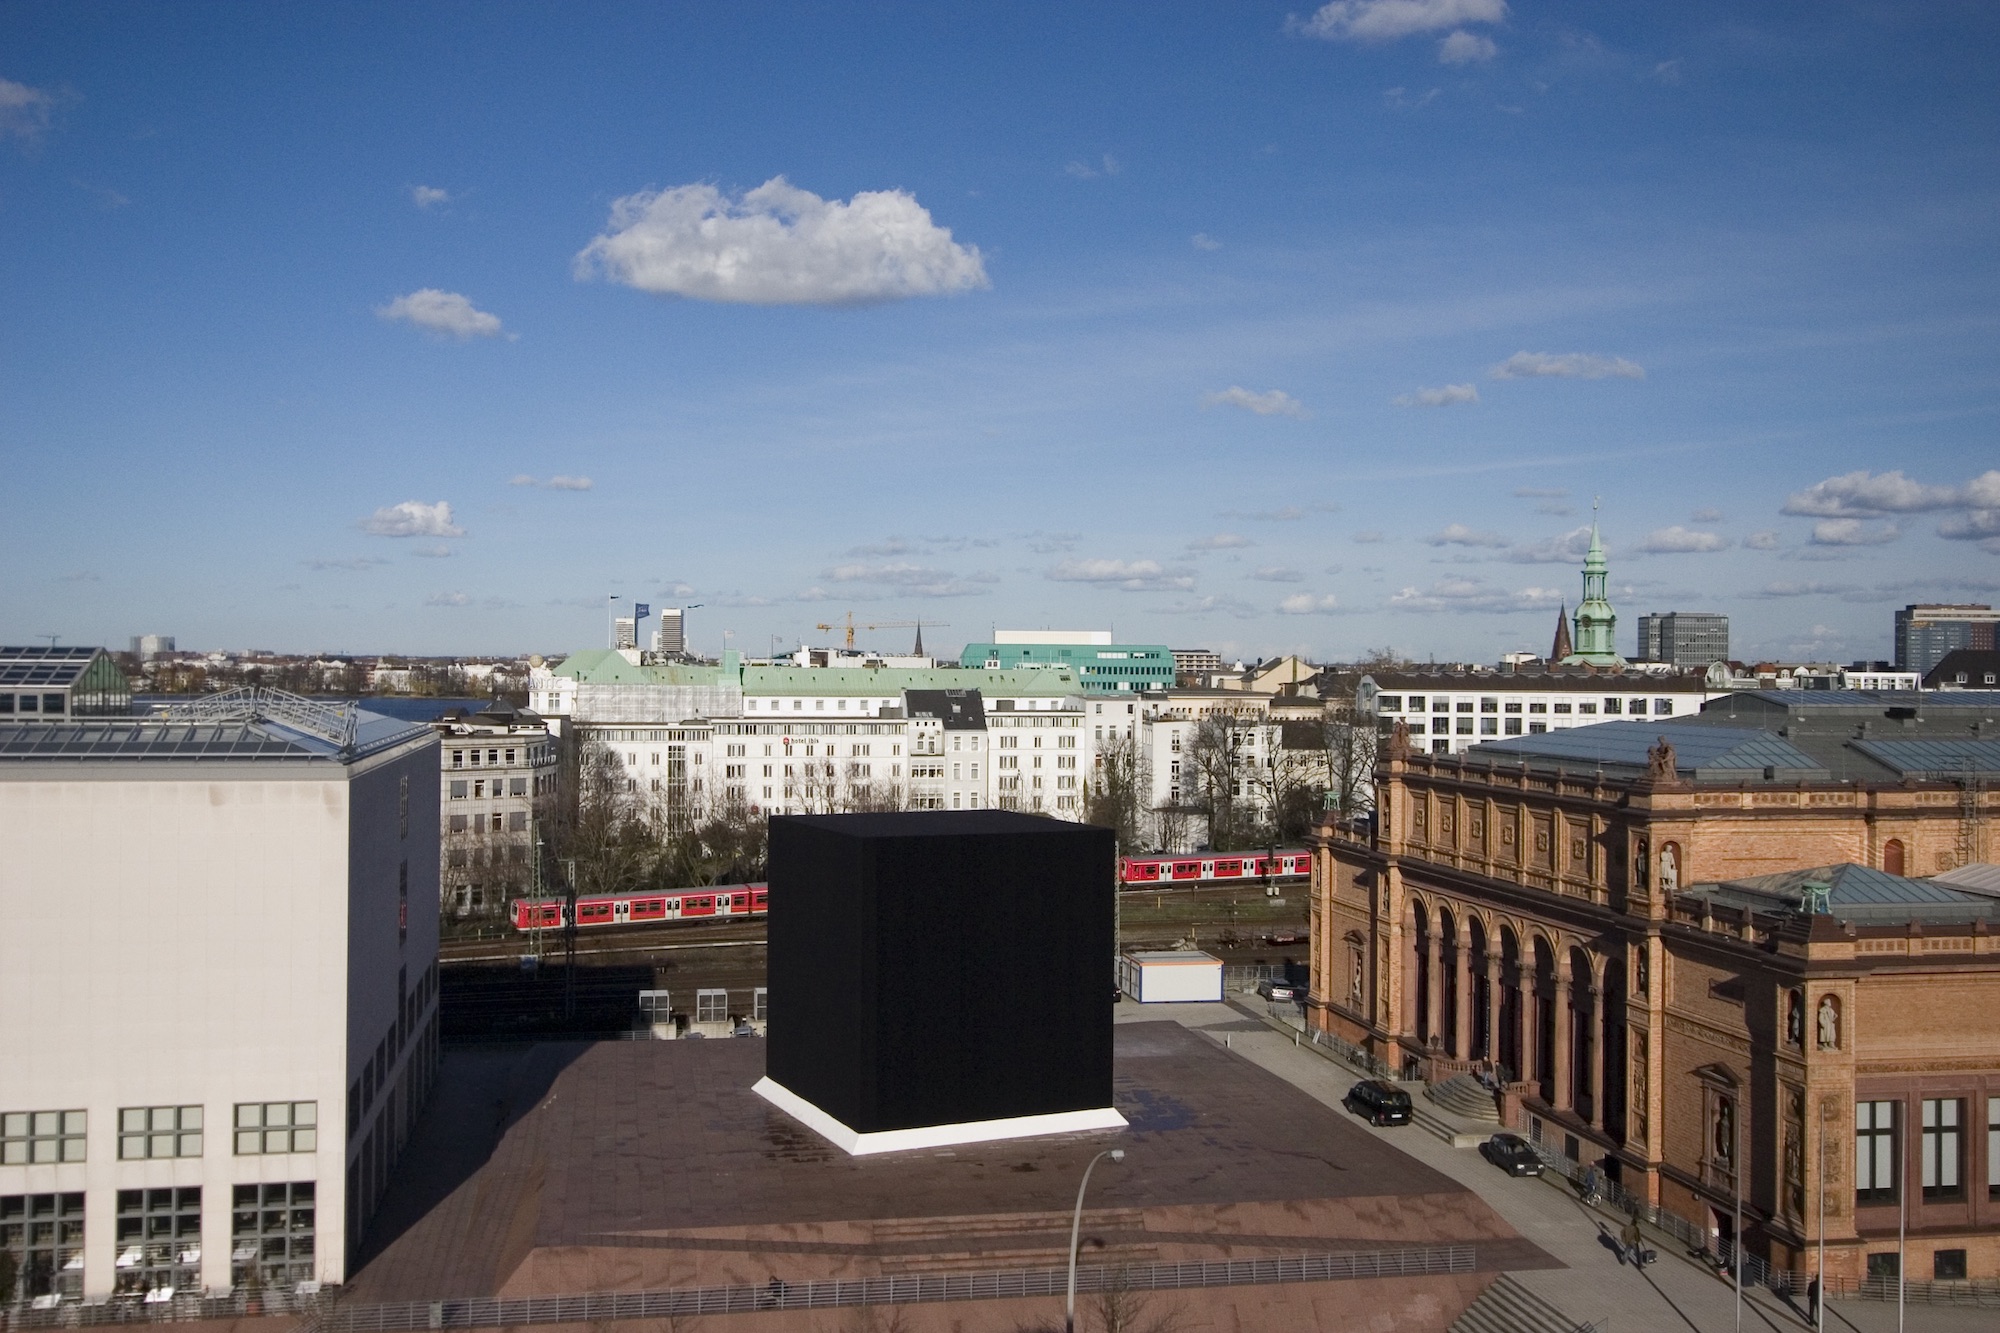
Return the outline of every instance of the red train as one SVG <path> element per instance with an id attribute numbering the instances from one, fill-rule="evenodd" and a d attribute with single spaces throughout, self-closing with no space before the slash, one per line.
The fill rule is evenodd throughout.
<path id="1" fill-rule="evenodd" d="M 586 927 L 759 916 L 767 913 L 768 886 L 764 883 L 602 895 L 580 895 L 576 901 L 578 927 Z M 562 927 L 564 899 L 559 898 L 515 899 L 511 907 L 511 919 L 516 930 Z"/>
<path id="2" fill-rule="evenodd" d="M 768 884 L 750 884 L 577 897 L 577 926 L 588 927 L 763 916 L 768 913 Z M 1272 854 L 1254 853 L 1144 856 L 1124 858 L 1120 866 L 1120 883 L 1128 888 L 1168 886 L 1187 887 L 1266 879 L 1297 879 L 1310 875 L 1311 853 L 1303 850 L 1283 850 Z M 515 929 L 555 928 L 564 925 L 562 898 L 514 899 L 510 915 Z"/>
<path id="3" fill-rule="evenodd" d="M 1211 884 L 1271 878 L 1293 878 L 1309 876 L 1311 867 L 1311 852 L 1303 850 L 1282 850 L 1271 854 L 1249 853 L 1224 854 L 1206 853 L 1190 856 L 1167 855 L 1125 858 L 1121 866 L 1121 883 L 1126 887 Z"/>

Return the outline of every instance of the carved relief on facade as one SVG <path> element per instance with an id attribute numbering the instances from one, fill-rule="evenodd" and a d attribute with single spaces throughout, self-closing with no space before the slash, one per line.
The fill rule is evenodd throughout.
<path id="1" fill-rule="evenodd" d="M 1845 1142 L 1842 1095 L 1836 1093 L 1823 1093 L 1819 1099 L 1820 1162 L 1821 1205 L 1829 1218 L 1845 1217 L 1850 1199 L 1844 1187 Z"/>
<path id="2" fill-rule="evenodd" d="M 1802 1090 L 1786 1087 L 1783 1093 L 1784 1116 L 1783 1133 L 1783 1187 L 1781 1196 L 1783 1208 L 1794 1218 L 1802 1217 L 1805 1211 L 1804 1148 L 1804 1094 Z"/>
<path id="3" fill-rule="evenodd" d="M 1629 1063 L 1631 1088 L 1628 1114 L 1632 1139 L 1641 1146 L 1648 1141 L 1649 1119 L 1649 1034 L 1644 1028 L 1635 1028 L 1630 1031 L 1629 1046 L 1630 1054 Z"/>

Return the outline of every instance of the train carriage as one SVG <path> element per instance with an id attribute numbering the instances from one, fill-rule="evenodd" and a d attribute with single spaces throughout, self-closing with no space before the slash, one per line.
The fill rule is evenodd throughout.
<path id="1" fill-rule="evenodd" d="M 768 908 L 768 884 L 757 883 L 626 894 L 580 895 L 576 900 L 576 924 L 578 928 L 691 920 L 728 919 L 766 915 Z M 559 927 L 565 924 L 562 898 L 514 899 L 509 916 L 517 930 Z"/>
<path id="2" fill-rule="evenodd" d="M 1129 888 L 1172 886 L 1187 887 L 1257 880 L 1302 878 L 1310 875 L 1311 853 L 1304 850 L 1286 849 L 1268 853 L 1205 853 L 1189 856 L 1160 855 L 1125 858 L 1121 864 L 1120 883 Z"/>

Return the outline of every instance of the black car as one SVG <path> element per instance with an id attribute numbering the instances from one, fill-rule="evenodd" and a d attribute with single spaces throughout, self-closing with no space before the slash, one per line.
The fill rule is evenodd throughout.
<path id="1" fill-rule="evenodd" d="M 1496 1133 L 1480 1146 L 1480 1153 L 1496 1166 L 1513 1176 L 1540 1176 L 1543 1172 L 1543 1163 L 1531 1145 L 1518 1135 L 1507 1133 Z"/>
<path id="2" fill-rule="evenodd" d="M 1343 1101 L 1343 1105 L 1351 1112 L 1378 1126 L 1409 1124 L 1413 1114 L 1412 1102 L 1407 1092 L 1384 1080 L 1368 1080 L 1354 1084 Z"/>
<path id="3" fill-rule="evenodd" d="M 1258 983 L 1257 994 L 1269 1001 L 1294 1001 L 1303 998 L 1305 987 L 1286 980 L 1274 978 L 1265 978 Z"/>

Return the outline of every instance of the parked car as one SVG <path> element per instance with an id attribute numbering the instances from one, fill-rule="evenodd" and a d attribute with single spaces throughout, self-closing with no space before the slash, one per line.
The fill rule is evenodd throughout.
<path id="1" fill-rule="evenodd" d="M 1307 942 L 1306 936 L 1291 931 L 1279 931 L 1266 934 L 1262 937 L 1265 945 L 1278 946 L 1299 945 Z"/>
<path id="2" fill-rule="evenodd" d="M 1258 983 L 1257 993 L 1268 1001 L 1295 1001 L 1304 997 L 1305 987 L 1280 978 L 1265 978 Z"/>
<path id="3" fill-rule="evenodd" d="M 1492 1135 L 1478 1150 L 1492 1163 L 1512 1176 L 1540 1176 L 1543 1172 L 1543 1163 L 1531 1145 L 1518 1135 L 1503 1132 Z"/>
<path id="4" fill-rule="evenodd" d="M 1413 1106 L 1408 1093 L 1392 1083 L 1379 1079 L 1359 1082 L 1352 1086 L 1342 1103 L 1351 1112 L 1378 1126 L 1409 1124 L 1413 1115 Z"/>

